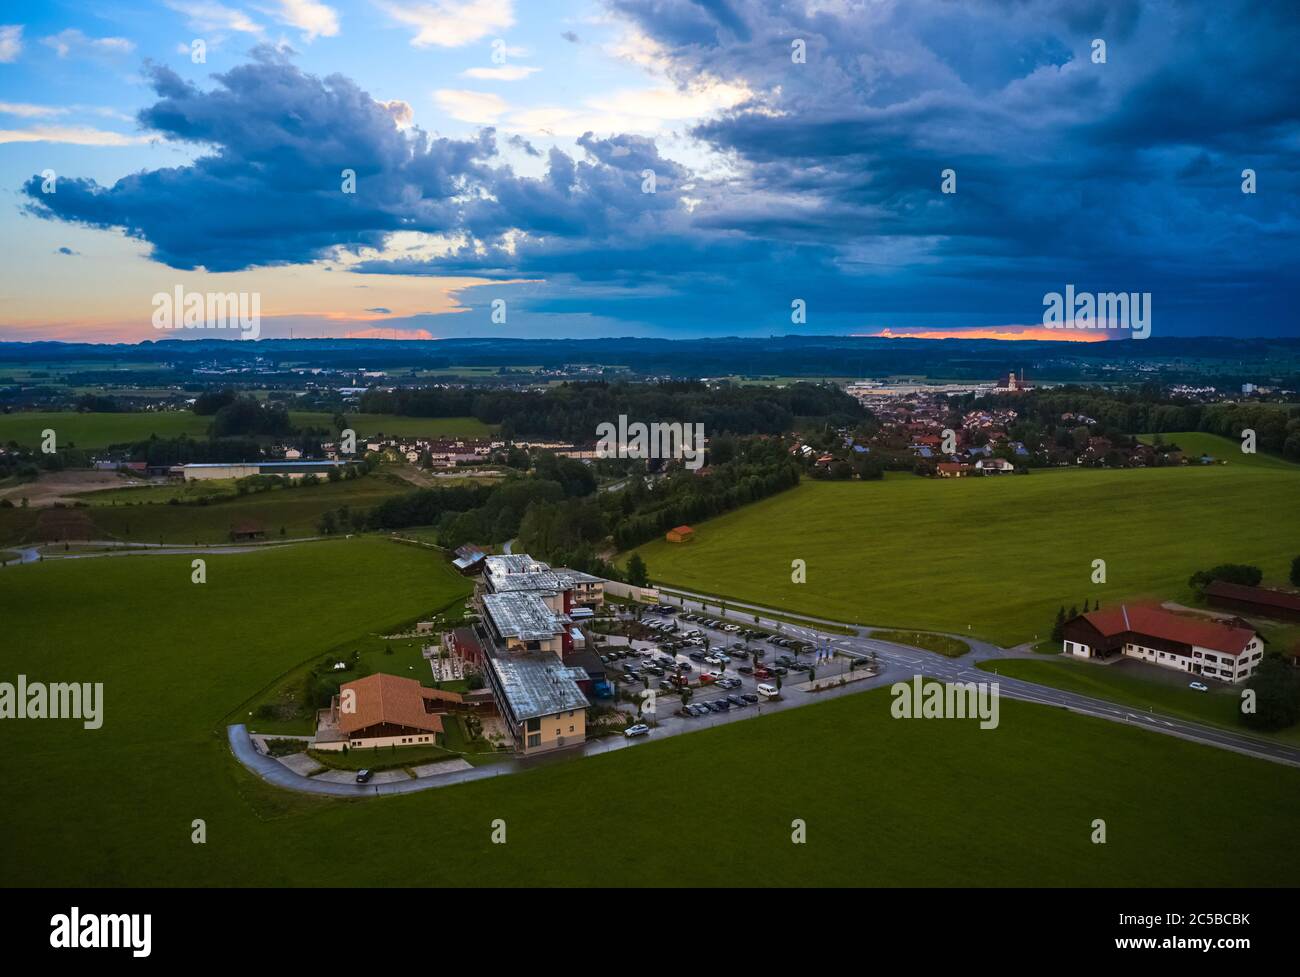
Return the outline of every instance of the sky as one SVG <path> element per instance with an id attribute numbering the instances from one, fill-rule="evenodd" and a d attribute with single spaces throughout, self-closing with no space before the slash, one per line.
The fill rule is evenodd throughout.
<path id="1" fill-rule="evenodd" d="M 0 339 L 128 342 L 222 334 L 159 329 L 157 295 L 256 295 L 262 337 L 511 337 L 855 335 L 1097 339 L 1112 333 L 1044 328 L 1044 295 L 1055 292 L 1148 294 L 1151 336 L 1300 336 L 1292 285 L 1300 249 L 1300 6 L 1229 0 L 962 0 L 110 0 L 94 4 L 37 2 L 0 12 Z"/>

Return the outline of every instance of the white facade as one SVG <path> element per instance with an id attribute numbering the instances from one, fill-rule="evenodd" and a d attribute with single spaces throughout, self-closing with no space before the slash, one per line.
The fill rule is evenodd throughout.
<path id="1" fill-rule="evenodd" d="M 1189 654 L 1154 649 L 1134 642 L 1126 642 L 1121 651 L 1124 656 L 1195 675 L 1206 676 L 1228 683 L 1242 682 L 1250 677 L 1263 656 L 1263 640 L 1256 634 L 1239 655 L 1192 645 Z M 1093 648 L 1083 643 L 1066 640 L 1062 643 L 1064 652 L 1076 657 L 1093 657 L 1096 653 Z"/>

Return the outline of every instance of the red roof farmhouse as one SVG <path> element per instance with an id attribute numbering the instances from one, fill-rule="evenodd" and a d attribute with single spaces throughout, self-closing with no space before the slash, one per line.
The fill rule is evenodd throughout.
<path id="1" fill-rule="evenodd" d="M 1240 622 L 1224 623 L 1207 618 L 1173 613 L 1160 607 L 1118 605 L 1077 616 L 1064 624 L 1063 651 L 1077 657 L 1108 657 L 1118 654 L 1166 667 L 1231 683 L 1243 681 L 1250 676 L 1263 655 L 1263 639 L 1251 628 Z"/>

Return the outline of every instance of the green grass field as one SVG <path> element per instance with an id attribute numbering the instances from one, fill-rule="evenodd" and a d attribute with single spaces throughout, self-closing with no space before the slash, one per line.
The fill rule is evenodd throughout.
<path id="1" fill-rule="evenodd" d="M 115 506 L 129 504 L 167 503 L 174 498 L 180 501 L 190 502 L 205 498 L 212 501 L 222 498 L 233 497 L 237 494 L 236 479 L 209 479 L 159 484 L 143 482 L 137 485 L 82 493 L 77 499 L 93 506 Z"/>
<path id="2" fill-rule="evenodd" d="M 1226 727 L 1242 733 L 1300 744 L 1300 725 L 1273 733 L 1258 732 L 1243 726 L 1237 721 L 1241 690 L 1213 684 L 1209 693 L 1203 693 L 1188 688 L 1189 677 L 1171 671 L 1169 681 L 1156 681 L 1136 675 L 1121 665 L 1104 666 L 1059 658 L 1052 660 L 1003 659 L 980 662 L 975 666 L 983 670 L 1029 681 L 1143 710 L 1154 710 L 1183 719 Z"/>
<path id="3" fill-rule="evenodd" d="M 638 548 L 654 581 L 833 619 L 885 627 L 933 629 L 985 638 L 1007 646 L 1046 636 L 1059 607 L 1146 597 L 1191 602 L 1187 580 L 1195 570 L 1226 562 L 1254 563 L 1264 570 L 1266 582 L 1284 583 L 1293 557 L 1300 553 L 1300 466 L 1255 464 L 1123 470 L 1083 469 L 1037 471 L 1029 475 L 940 480 L 895 473 L 878 482 L 813 482 L 697 525 L 695 538 L 688 546 L 655 541 Z M 807 560 L 807 583 L 791 583 L 791 561 Z M 1107 583 L 1091 584 L 1092 560 L 1106 560 Z"/>
<path id="4" fill-rule="evenodd" d="M 346 801 L 296 795 L 263 784 L 232 760 L 224 740 L 225 717 L 324 649 L 396 627 L 445 603 L 465 586 L 437 554 L 368 538 L 209 558 L 207 584 L 190 584 L 189 557 L 138 557 L 46 563 L 0 570 L 0 602 L 6 609 L 2 679 L 104 682 L 105 723 L 93 732 L 72 721 L 7 720 L 0 770 L 7 800 L 0 808 L 0 885 L 329 885 L 423 886 L 510 885 L 1292 885 L 1300 847 L 1293 826 L 1300 771 L 1039 706 L 1003 701 L 1000 728 L 982 732 L 969 722 L 893 721 L 883 689 L 588 759 L 558 759 L 524 774 L 399 797 Z M 618 824 L 620 845 L 592 847 L 590 834 L 557 826 L 556 810 L 576 810 L 585 824 Z M 705 839 L 680 860 L 645 857 L 682 844 L 683 833 Z M 808 844 L 790 844 L 791 820 L 807 821 Z M 1108 844 L 1089 842 L 1094 817 L 1107 821 Z M 1152 823 L 1179 825 L 1163 844 L 1152 843 Z M 506 821 L 508 844 L 490 844 L 492 821 Z M 207 822 L 207 844 L 189 841 L 195 818 Z"/>
<path id="5" fill-rule="evenodd" d="M 1177 445 L 1189 461 L 1205 455 L 1234 466 L 1295 470 L 1295 465 L 1278 456 L 1257 452 L 1248 454 L 1241 451 L 1241 442 L 1211 434 L 1198 432 L 1173 432 L 1160 435 L 1167 445 Z M 1155 435 L 1139 435 L 1137 439 L 1148 444 L 1154 443 Z"/>
<path id="6" fill-rule="evenodd" d="M 291 488 L 281 488 L 240 497 L 223 496 L 207 505 L 168 505 L 157 496 L 138 505 L 103 503 L 87 494 L 87 502 L 97 503 L 76 511 L 92 521 L 95 538 L 147 543 L 206 544 L 229 542 L 230 526 L 248 520 L 264 526 L 268 539 L 291 539 L 318 535 L 318 523 L 324 512 L 347 505 L 354 509 L 367 509 L 390 497 L 413 491 L 413 486 L 394 475 L 379 473 L 350 480 Z M 36 541 L 41 509 L 0 509 L 0 546 Z M 132 492 L 151 493 L 154 489 L 125 489 L 118 499 L 133 500 Z"/>
<path id="7" fill-rule="evenodd" d="M 894 631 L 879 630 L 870 632 L 869 637 L 902 644 L 933 652 L 948 657 L 960 657 L 971 650 L 969 645 L 965 642 L 946 635 L 912 631 Z"/>
<path id="8" fill-rule="evenodd" d="M 0 414 L 0 443 L 15 442 L 24 447 L 37 448 L 42 444 L 43 430 L 54 430 L 57 448 L 99 449 L 115 444 L 148 440 L 152 436 L 171 438 L 186 435 L 197 438 L 205 437 L 212 418 L 197 416 L 188 411 L 160 411 L 127 413 L 31 412 Z"/>

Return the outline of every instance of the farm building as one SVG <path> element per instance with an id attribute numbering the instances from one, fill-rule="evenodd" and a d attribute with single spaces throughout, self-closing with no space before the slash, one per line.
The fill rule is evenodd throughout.
<path id="1" fill-rule="evenodd" d="M 1204 594 L 1210 606 L 1274 619 L 1295 621 L 1300 620 L 1300 594 L 1279 590 L 1235 584 L 1224 581 L 1215 580 L 1205 587 Z"/>
<path id="2" fill-rule="evenodd" d="M 1159 607 L 1119 605 L 1077 616 L 1064 624 L 1063 652 L 1077 657 L 1102 658 L 1120 655 L 1200 676 L 1207 676 L 1235 684 L 1249 678 L 1263 655 L 1263 638 L 1250 627 L 1219 622 L 1205 617 L 1176 614 Z"/>
<path id="3" fill-rule="evenodd" d="M 666 535 L 666 540 L 671 543 L 680 543 L 689 542 L 694 536 L 694 531 L 690 526 L 682 525 L 668 531 Z"/>
<path id="4" fill-rule="evenodd" d="M 243 520 L 232 525 L 229 534 L 231 541 L 246 541 L 266 538 L 266 529 L 262 524 L 252 520 Z"/>

